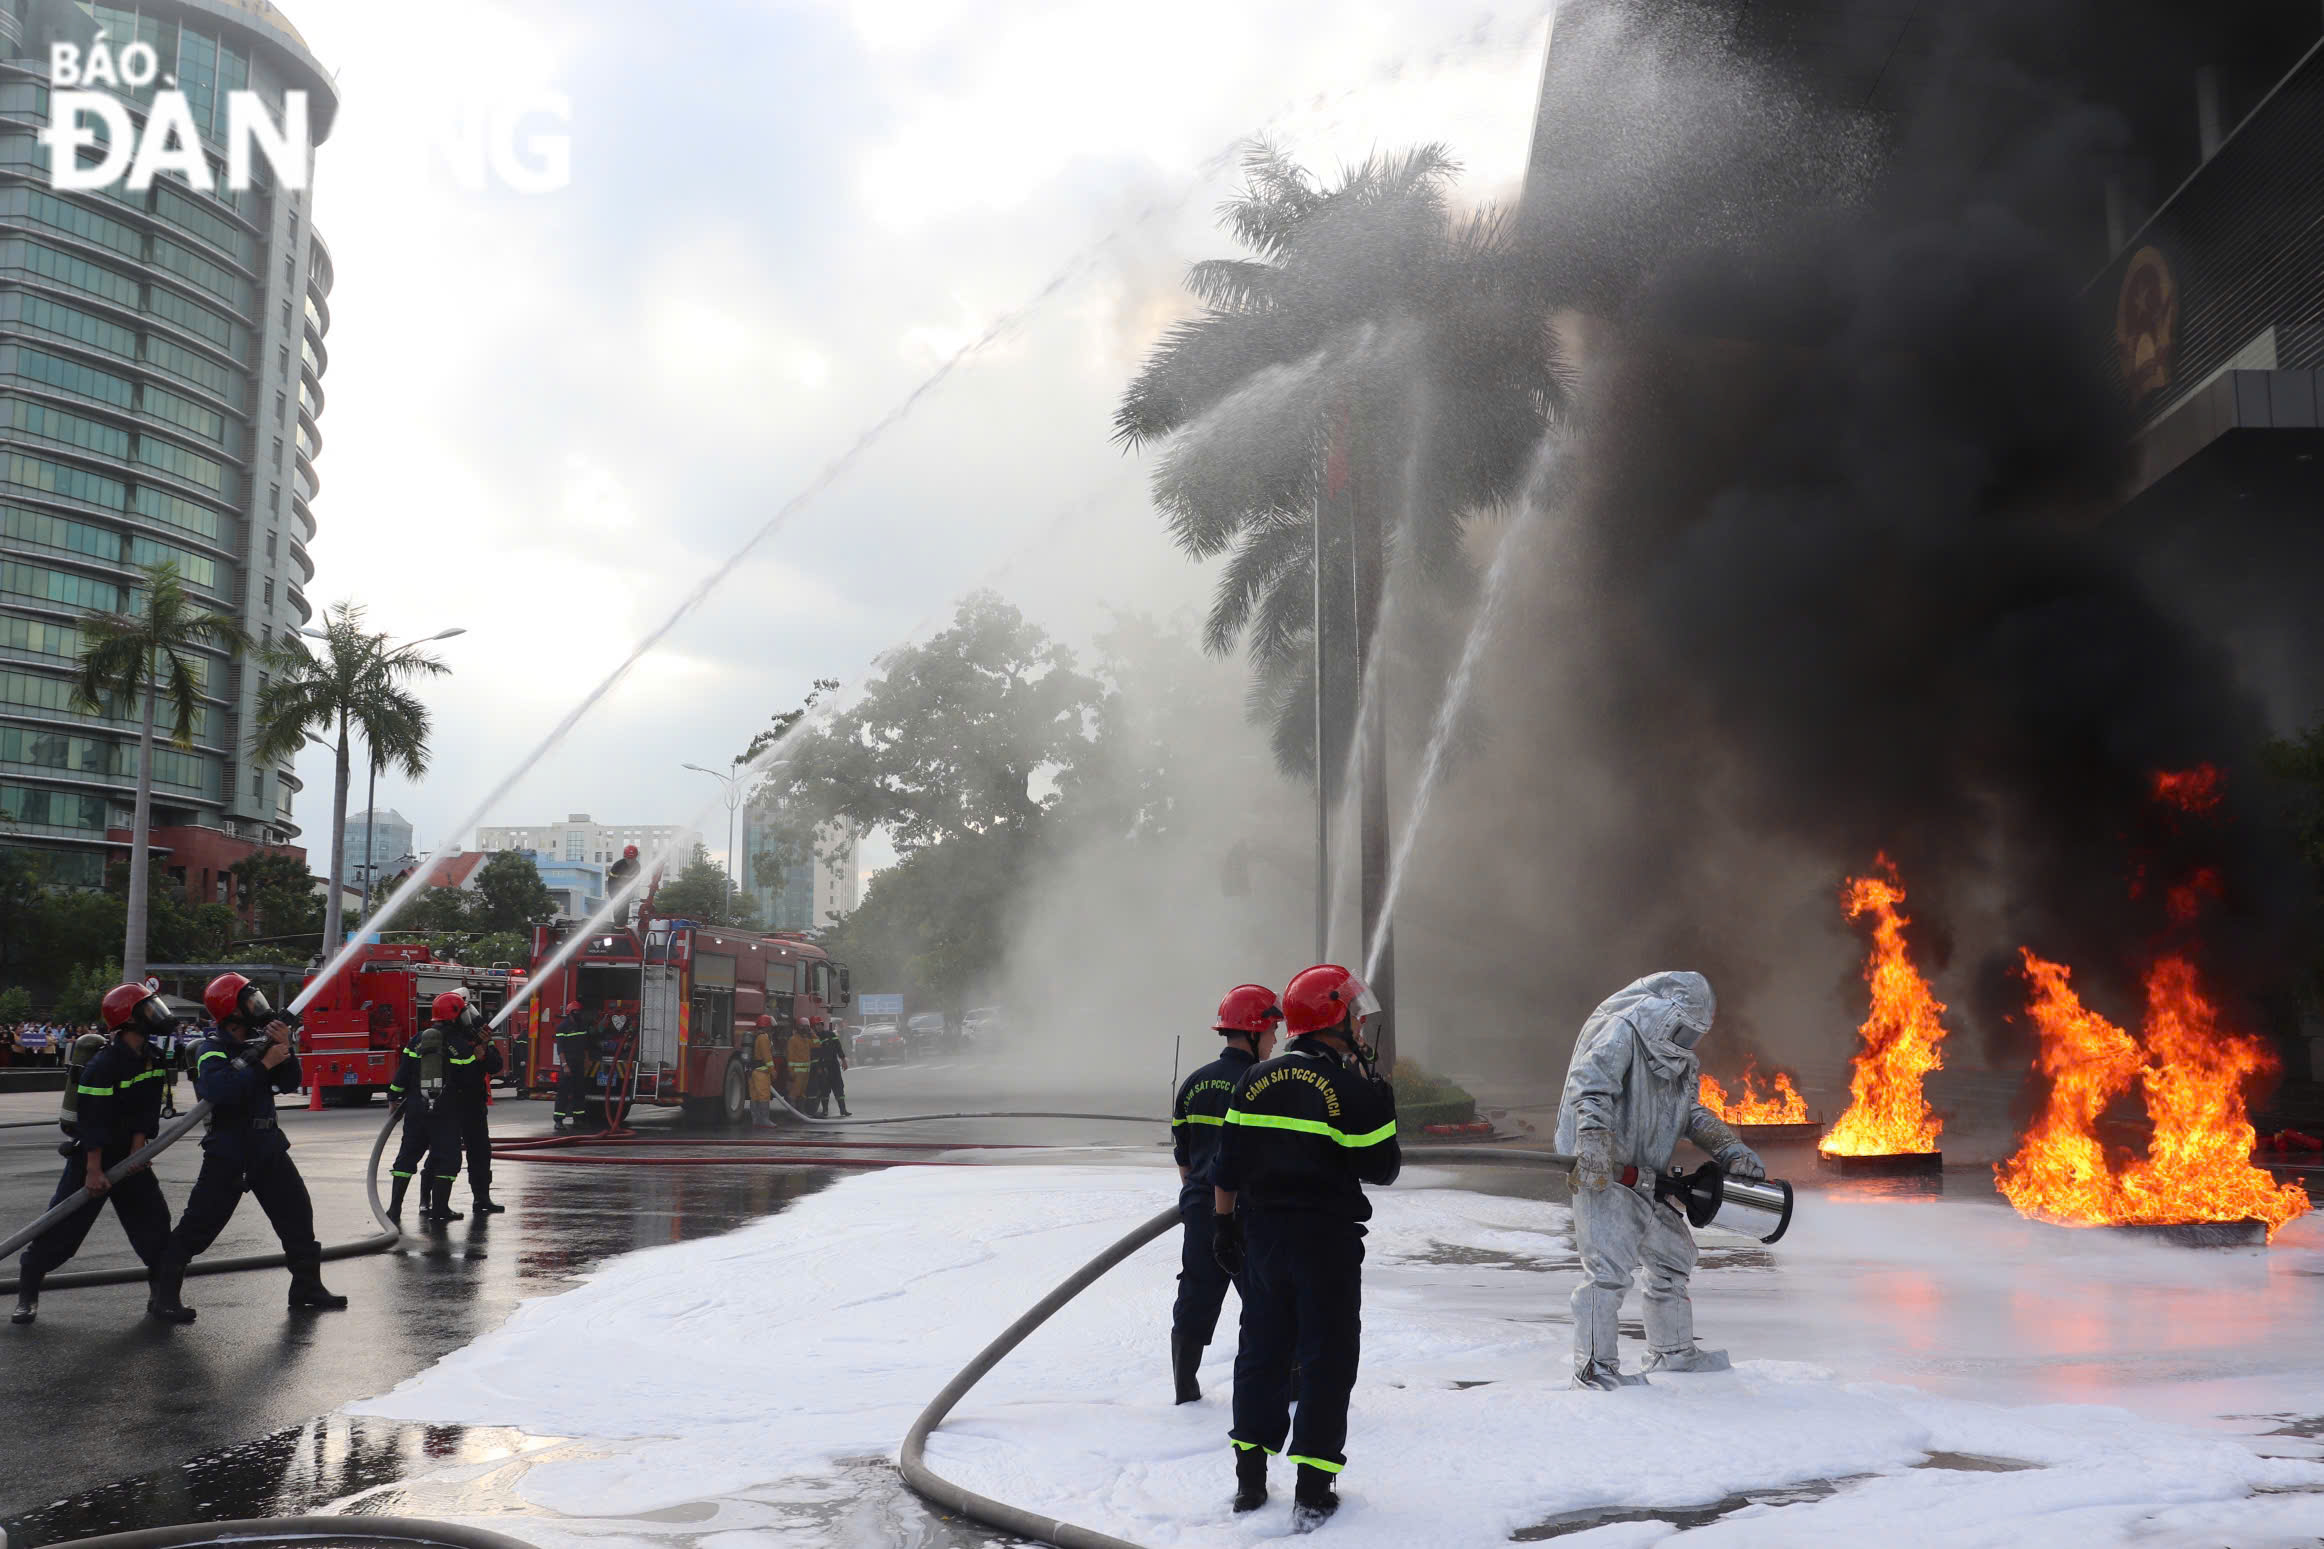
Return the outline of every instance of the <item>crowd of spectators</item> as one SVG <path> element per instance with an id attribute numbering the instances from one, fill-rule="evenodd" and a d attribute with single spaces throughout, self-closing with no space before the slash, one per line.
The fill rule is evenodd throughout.
<path id="1" fill-rule="evenodd" d="M 100 1031 L 94 1024 L 74 1024 L 53 1020 L 34 1019 L 11 1024 L 0 1024 L 0 1065 L 39 1066 L 56 1066 L 63 1063 L 65 1052 L 80 1033 Z"/>

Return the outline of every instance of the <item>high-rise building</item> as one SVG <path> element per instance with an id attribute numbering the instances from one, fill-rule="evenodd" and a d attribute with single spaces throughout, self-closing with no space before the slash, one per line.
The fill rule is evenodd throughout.
<path id="1" fill-rule="evenodd" d="M 690 858 L 692 844 L 700 840 L 696 831 L 671 825 L 615 825 L 598 823 L 588 814 L 570 814 L 563 823 L 534 826 L 479 827 L 476 846 L 480 851 L 521 850 L 535 852 L 540 859 L 607 865 L 620 859 L 626 846 L 634 844 L 649 859 L 661 845 L 675 838 L 670 869 L 673 874 Z"/>
<path id="2" fill-rule="evenodd" d="M 264 156 L 254 157 L 257 185 L 239 194 L 225 187 L 224 136 L 230 93 L 254 92 L 279 120 L 286 91 L 305 91 L 313 140 L 329 134 L 337 101 L 332 80 L 288 21 L 267 0 L 140 0 L 132 5 L 0 0 L 0 483 L 0 842 L 28 849 L 53 881 L 90 885 L 127 849 L 137 754 L 136 719 L 77 709 L 71 694 L 82 614 L 128 608 L 140 565 L 173 560 L 196 600 L 239 619 L 254 642 L 267 642 L 309 620 L 308 587 L 331 268 L 306 192 L 276 186 Z M 198 659 L 201 699 L 191 750 L 156 749 L 153 773 L 152 843 L 194 900 L 230 897 L 226 867 L 255 848 L 296 838 L 292 797 L 300 786 L 288 760 L 262 766 L 248 756 L 262 670 L 212 653 Z M 213 193 L 164 175 L 147 190 L 54 191 L 39 133 L 49 117 L 49 43 L 92 41 L 101 27 L 115 50 L 142 41 L 155 49 L 163 88 L 184 92 L 213 170 Z M 155 87 L 120 91 L 140 125 Z"/>
<path id="3" fill-rule="evenodd" d="M 376 881 L 408 868 L 414 853 L 414 831 L 409 821 L 392 808 L 372 812 L 352 813 L 347 817 L 343 853 L 342 877 L 360 886 L 368 877 Z M 365 835 L 370 834 L 368 857 Z"/>
<path id="4" fill-rule="evenodd" d="M 829 823 L 817 831 L 814 858 L 795 861 L 785 868 L 780 887 L 758 882 L 758 857 L 776 849 L 783 841 L 761 808 L 744 808 L 743 862 L 739 881 L 755 897 L 760 923 L 769 930 L 821 929 L 857 908 L 860 889 L 860 865 L 852 827 L 844 822 Z"/>

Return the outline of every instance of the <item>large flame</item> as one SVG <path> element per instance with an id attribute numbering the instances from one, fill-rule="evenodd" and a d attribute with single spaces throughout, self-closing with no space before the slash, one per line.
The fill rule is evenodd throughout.
<path id="1" fill-rule="evenodd" d="M 1906 896 L 1893 864 L 1883 855 L 1878 864 L 1886 874 L 1849 878 L 1845 894 L 1847 917 L 1874 916 L 1873 943 L 1863 972 L 1871 990 L 1871 1012 L 1858 1031 L 1863 1051 L 1854 1057 L 1851 1104 L 1819 1144 L 1823 1153 L 1835 1155 L 1890 1155 L 1936 1151 L 1943 1123 L 1923 1098 L 1922 1083 L 1928 1073 L 1942 1067 L 1943 1007 L 1909 959 L 1903 931 L 1911 921 L 1896 910 Z"/>
<path id="2" fill-rule="evenodd" d="M 2159 958 L 2148 971 L 2143 1044 L 2081 1005 L 2071 987 L 2069 969 L 2022 952 L 2031 992 L 2029 1009 L 2042 1043 L 2036 1065 L 2052 1082 L 2049 1101 L 2026 1134 L 2017 1153 L 1995 1170 L 2000 1190 L 2024 1215 L 2071 1224 L 2173 1224 L 2257 1219 L 2266 1223 L 2270 1237 L 2311 1205 L 2297 1184 L 2280 1184 L 2249 1161 L 2255 1138 L 2243 1095 L 2247 1081 L 2275 1067 L 2259 1040 L 2219 1030 L 2216 1010 L 2202 993 L 2192 964 L 2177 955 Z M 2100 1113 L 2135 1083 L 2140 1085 L 2154 1132 L 2146 1157 L 2112 1166 L 2094 1129 Z"/>
<path id="3" fill-rule="evenodd" d="M 1722 1084 L 1706 1072 L 1700 1076 L 1699 1101 L 1717 1117 L 1730 1124 L 1762 1125 L 1803 1123 L 1808 1120 L 1807 1104 L 1787 1073 L 1778 1071 L 1763 1093 L 1755 1066 L 1747 1066 L 1741 1079 L 1739 1095 L 1730 1100 Z"/>

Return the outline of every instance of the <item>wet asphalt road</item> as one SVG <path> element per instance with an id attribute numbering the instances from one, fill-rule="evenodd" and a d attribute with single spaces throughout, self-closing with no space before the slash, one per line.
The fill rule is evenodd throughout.
<path id="1" fill-rule="evenodd" d="M 320 1419 L 350 1400 L 384 1390 L 500 1324 L 521 1300 L 557 1292 L 602 1260 L 636 1249 L 725 1233 L 831 1183 L 837 1171 L 813 1167 L 576 1166 L 501 1162 L 493 1189 L 509 1213 L 407 1238 L 392 1251 L 325 1265 L 325 1282 L 352 1300 L 345 1313 L 288 1313 L 284 1270 L 189 1278 L 184 1299 L 201 1313 L 192 1327 L 176 1331 L 144 1320 L 142 1284 L 48 1292 L 33 1327 L 0 1326 L 0 1527 L 12 1547 L 171 1521 L 294 1512 L 393 1481 L 419 1461 L 485 1456 L 504 1443 L 486 1432 Z M 858 1117 L 963 1109 L 1068 1108 L 1158 1114 L 1165 1106 L 1159 1080 L 1145 1099 L 1030 1092 L 992 1062 L 941 1061 L 850 1076 Z M 284 1103 L 284 1126 L 315 1203 L 318 1235 L 327 1245 L 374 1233 L 362 1178 L 385 1108 L 309 1111 Z M 985 1120 L 906 1125 L 879 1133 L 904 1141 L 1154 1148 L 1163 1129 L 1093 1121 Z M 0 1220 L 14 1227 L 43 1210 L 62 1168 L 52 1128 L 0 1128 Z M 211 1253 L 219 1257 L 278 1250 L 262 1212 L 246 1200 Z M 136 1261 L 108 1210 L 69 1269 L 132 1267 Z M 156 1168 L 174 1212 L 182 1206 L 200 1162 L 196 1135 L 164 1154 Z M 494 1133 L 510 1138 L 548 1132 L 548 1103 L 503 1100 L 494 1106 Z M 53 1116 L 55 1096 L 0 1096 L 0 1122 Z M 454 1207 L 468 1209 L 463 1179 Z"/>

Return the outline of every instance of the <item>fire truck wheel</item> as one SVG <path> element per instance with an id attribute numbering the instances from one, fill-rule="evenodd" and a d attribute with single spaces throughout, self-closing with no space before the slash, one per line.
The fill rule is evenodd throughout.
<path id="1" fill-rule="evenodd" d="M 730 1060 L 725 1077 L 720 1110 L 720 1120 L 729 1125 L 739 1125 L 746 1118 L 746 1089 L 744 1075 L 738 1060 Z"/>

